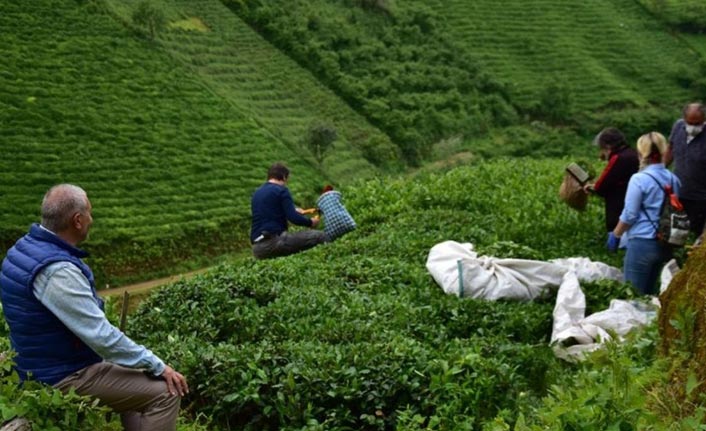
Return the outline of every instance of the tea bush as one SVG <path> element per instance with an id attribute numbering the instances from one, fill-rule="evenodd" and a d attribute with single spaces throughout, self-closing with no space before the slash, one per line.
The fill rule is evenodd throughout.
<path id="1" fill-rule="evenodd" d="M 556 195 L 566 160 L 518 160 L 475 164 L 444 173 L 424 174 L 406 179 L 380 178 L 340 189 L 360 228 L 337 241 L 294 256 L 265 261 L 246 260 L 232 265 L 224 265 L 195 279 L 179 282 L 150 296 L 130 319 L 129 330 L 190 377 L 194 391 L 185 401 L 192 411 L 207 415 L 222 426 L 243 429 L 391 429 L 419 424 L 430 429 L 477 429 L 503 411 L 508 418 L 537 403 L 561 373 L 572 373 L 572 367 L 556 361 L 548 344 L 552 321 L 553 296 L 523 304 L 507 301 L 487 302 L 444 295 L 423 266 L 430 247 L 446 239 L 473 242 L 481 253 L 506 257 L 545 259 L 582 255 L 616 264 L 619 258 L 603 251 L 602 208 L 598 202 L 583 213 L 574 212 L 558 200 Z M 589 303 L 596 308 L 606 307 L 608 300 L 626 293 L 623 285 L 596 282 L 590 286 Z"/>

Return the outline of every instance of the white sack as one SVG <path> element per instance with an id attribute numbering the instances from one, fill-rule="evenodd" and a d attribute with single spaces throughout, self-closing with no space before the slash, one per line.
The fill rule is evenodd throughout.
<path id="1" fill-rule="evenodd" d="M 478 255 L 473 249 L 473 245 L 469 243 L 460 243 L 453 241 L 446 241 L 433 246 L 427 258 L 426 266 L 432 276 L 447 294 L 478 299 L 494 300 L 503 299 L 528 300 L 536 298 L 561 284 L 564 274 L 573 270 L 581 281 L 591 281 L 606 278 L 621 280 L 623 275 L 620 270 L 599 262 L 593 262 L 586 258 L 557 259 L 550 262 L 519 259 L 504 259 Z"/>
<path id="2" fill-rule="evenodd" d="M 582 257 L 576 258 L 556 259 L 549 262 L 517 259 L 501 259 L 478 255 L 471 244 L 446 241 L 431 248 L 425 265 L 433 277 L 446 293 L 464 297 L 490 300 L 507 299 L 530 300 L 544 294 L 551 288 L 559 286 L 556 303 L 553 315 L 554 320 L 551 340 L 556 356 L 568 360 L 580 359 L 585 353 L 598 349 L 603 342 L 611 339 L 611 333 L 621 338 L 633 329 L 647 324 L 656 317 L 656 309 L 637 301 L 612 300 L 609 309 L 585 317 L 586 303 L 579 281 L 591 282 L 606 279 L 623 281 L 622 270 Z M 672 271 L 663 274 L 663 286 L 671 277 Z"/>
<path id="3" fill-rule="evenodd" d="M 656 317 L 656 308 L 636 301 L 612 300 L 608 309 L 585 317 L 585 296 L 581 289 L 577 278 L 572 272 L 568 272 L 558 291 L 556 303 L 553 314 L 554 320 L 551 341 L 556 356 L 566 360 L 581 360 L 584 355 L 601 347 L 602 343 L 612 339 L 610 334 L 613 333 L 621 339 L 633 329 L 644 326 Z"/>

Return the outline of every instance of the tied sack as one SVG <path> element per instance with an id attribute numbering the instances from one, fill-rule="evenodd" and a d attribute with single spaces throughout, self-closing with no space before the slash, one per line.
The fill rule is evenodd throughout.
<path id="1" fill-rule="evenodd" d="M 644 173 L 653 179 L 664 192 L 664 199 L 661 206 L 660 213 L 660 217 L 658 222 L 650 220 L 656 229 L 658 242 L 663 245 L 674 247 L 683 247 L 686 243 L 690 227 L 690 222 L 681 202 L 678 197 L 674 192 L 671 184 L 661 185 L 658 180 L 651 175 Z"/>
<path id="2" fill-rule="evenodd" d="M 583 189 L 583 185 L 586 179 L 582 178 L 582 182 L 575 173 L 575 171 L 571 169 L 574 166 L 579 167 L 572 163 L 566 170 L 565 175 L 559 190 L 559 197 L 571 207 L 577 210 L 581 211 L 585 210 L 588 200 L 588 196 Z"/>

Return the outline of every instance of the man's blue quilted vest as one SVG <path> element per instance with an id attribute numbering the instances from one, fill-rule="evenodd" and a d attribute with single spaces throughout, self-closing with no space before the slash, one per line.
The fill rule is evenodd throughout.
<path id="1" fill-rule="evenodd" d="M 33 283 L 38 273 L 50 264 L 65 261 L 76 265 L 89 280 L 94 296 L 102 309 L 103 303 L 96 294 L 92 270 L 80 259 L 87 256 L 86 252 L 74 247 L 35 223 L 30 227 L 30 232 L 19 240 L 8 252 L 2 263 L 2 269 L 0 273 L 0 297 L 5 318 L 9 326 L 11 346 L 17 353 L 15 359 L 17 372 L 24 381 L 31 372 L 31 378 L 52 385 L 69 375 L 79 370 L 102 360 L 98 355 L 78 338 L 33 295 Z"/>

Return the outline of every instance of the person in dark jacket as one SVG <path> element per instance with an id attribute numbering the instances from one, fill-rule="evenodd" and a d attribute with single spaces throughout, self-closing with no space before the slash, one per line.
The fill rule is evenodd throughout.
<path id="1" fill-rule="evenodd" d="M 595 183 L 585 184 L 584 189 L 587 193 L 592 192 L 605 199 L 605 225 L 607 233 L 612 231 L 618 223 L 620 214 L 623 210 L 626 192 L 631 176 L 638 171 L 639 163 L 637 152 L 628 145 L 623 134 L 618 129 L 610 127 L 600 132 L 595 141 L 599 148 L 599 157 L 609 162 Z"/>
<path id="2" fill-rule="evenodd" d="M 269 168 L 267 182 L 257 189 L 253 195 L 251 201 L 252 220 L 250 237 L 255 258 L 262 259 L 290 255 L 313 247 L 328 241 L 324 232 L 316 229 L 308 229 L 290 233 L 288 229 L 288 222 L 310 228 L 315 228 L 319 223 L 319 216 L 308 218 L 302 215 L 303 211 L 295 207 L 292 197 L 287 187 L 290 171 L 286 166 L 280 163 L 276 163 Z"/>
<path id="3" fill-rule="evenodd" d="M 88 254 L 76 246 L 87 238 L 93 221 L 90 202 L 84 190 L 74 185 L 63 184 L 52 187 L 46 194 L 41 206 L 42 224 L 33 224 L 30 229 L 6 254 L 0 274 L 0 294 L 4 315 L 9 327 L 11 346 L 16 353 L 15 368 L 22 380 L 30 379 L 54 386 L 64 393 L 73 388 L 78 394 L 91 396 L 120 413 L 124 429 L 130 431 L 142 430 L 175 431 L 181 398 L 188 390 L 186 379 L 146 348 L 134 342 L 108 321 L 103 310 L 103 302 L 97 295 L 92 271 L 82 260 Z"/>
<path id="4" fill-rule="evenodd" d="M 674 159 L 674 172 L 681 181 L 683 186 L 682 191 L 679 197 L 689 218 L 691 229 L 696 235 L 701 235 L 705 228 L 706 222 L 706 129 L 706 107 L 700 103 L 692 103 L 683 108 L 683 117 L 675 122 L 669 136 L 670 150 L 664 161 L 668 164 Z"/>

